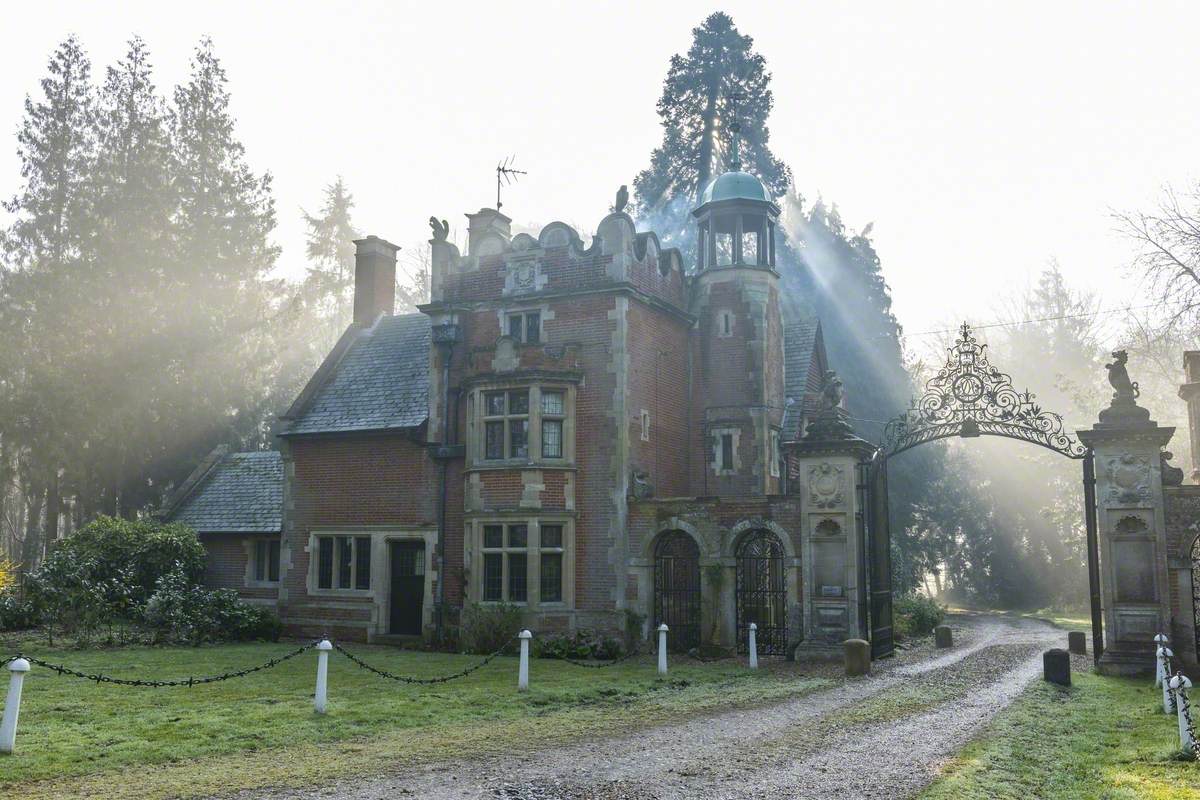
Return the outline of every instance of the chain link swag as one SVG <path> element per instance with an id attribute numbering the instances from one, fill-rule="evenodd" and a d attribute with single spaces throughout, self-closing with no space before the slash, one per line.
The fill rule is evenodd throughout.
<path id="1" fill-rule="evenodd" d="M 519 638 L 514 635 L 511 639 L 494 652 L 487 656 L 479 662 L 458 672 L 443 676 L 428 678 L 420 678 L 398 675 L 370 665 L 338 644 L 333 642 L 333 648 L 359 667 L 384 678 L 408 684 L 425 685 L 444 683 L 467 676 L 485 666 L 500 655 Z"/>
<path id="2" fill-rule="evenodd" d="M 62 675 L 103 683 L 134 687 L 151 687 L 156 688 L 190 686 L 214 683 L 245 676 L 253 673 L 272 668 L 315 647 L 319 642 L 313 641 L 283 655 L 252 667 L 215 675 L 173 680 L 149 680 L 117 678 L 100 673 L 87 673 L 19 653 L 0 662 L 0 667 L 19 658 L 24 658 L 32 664 L 40 666 Z"/>

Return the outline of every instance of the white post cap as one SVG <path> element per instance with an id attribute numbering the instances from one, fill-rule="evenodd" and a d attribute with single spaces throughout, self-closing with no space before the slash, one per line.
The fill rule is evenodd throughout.
<path id="1" fill-rule="evenodd" d="M 31 666 L 29 661 L 23 658 L 17 658 L 8 664 L 10 671 L 15 672 L 27 672 L 30 670 Z"/>
<path id="2" fill-rule="evenodd" d="M 1192 682 L 1185 675 L 1178 675 L 1170 679 L 1170 689 L 1178 689 L 1182 686 L 1185 689 L 1190 689 L 1192 686 Z"/>
<path id="3" fill-rule="evenodd" d="M 1153 641 L 1163 643 L 1169 641 L 1168 637 L 1164 633 L 1160 633 L 1155 635 Z"/>
<path id="4" fill-rule="evenodd" d="M 1169 657 L 1173 657 L 1173 652 L 1170 648 L 1164 647 L 1162 649 L 1163 654 Z"/>
<path id="5" fill-rule="evenodd" d="M 532 633 L 528 629 L 524 629 L 518 634 L 518 638 L 523 639 L 523 640 L 532 638 Z"/>
<path id="6" fill-rule="evenodd" d="M 324 639 L 317 644 L 316 649 L 320 651 L 331 651 L 333 648 L 332 644 L 326 639 Z"/>
<path id="7" fill-rule="evenodd" d="M 667 625 L 664 623 L 660 624 L 660 625 L 657 630 L 660 632 L 666 632 L 669 630 Z"/>
<path id="8" fill-rule="evenodd" d="M 757 631 L 757 627 L 756 623 L 751 622 L 749 625 L 749 629 Z"/>

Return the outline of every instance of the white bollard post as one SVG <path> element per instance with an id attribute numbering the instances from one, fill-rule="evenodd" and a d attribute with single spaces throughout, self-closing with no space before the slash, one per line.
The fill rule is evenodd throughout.
<path id="1" fill-rule="evenodd" d="M 18 658 L 9 663 L 10 675 L 10 684 L 4 709 L 3 718 L 0 724 L 0 753 L 6 753 L 10 754 L 14 752 L 17 726 L 24 678 L 30 667 L 30 662 L 23 658 Z"/>
<path id="2" fill-rule="evenodd" d="M 518 681 L 518 691 L 527 691 L 529 686 L 529 648 L 532 635 L 530 631 L 526 629 L 521 631 L 518 636 L 520 640 L 519 672 Z"/>
<path id="3" fill-rule="evenodd" d="M 1167 645 L 1168 640 L 1165 634 L 1160 633 L 1155 635 L 1154 640 L 1156 644 L 1156 661 L 1157 659 L 1156 671 L 1155 686 L 1160 687 L 1163 681 L 1169 678 L 1165 673 L 1162 657 L 1162 651 Z"/>
<path id="4" fill-rule="evenodd" d="M 756 638 L 757 625 L 753 622 L 749 624 L 749 631 L 748 635 L 749 641 L 748 647 L 749 651 L 749 667 L 752 669 L 758 669 L 758 664 Z"/>
<path id="5" fill-rule="evenodd" d="M 1189 711 L 1187 691 L 1192 685 L 1191 681 L 1185 676 L 1181 674 L 1170 679 L 1166 682 L 1175 693 L 1180 741 L 1180 747 L 1181 751 L 1190 755 L 1195 753 L 1195 746 L 1187 719 Z"/>
<path id="6" fill-rule="evenodd" d="M 318 656 L 318 661 L 316 683 L 316 690 L 314 698 L 314 707 L 317 714 L 325 714 L 327 706 L 327 681 L 328 659 L 329 652 L 333 649 L 332 644 L 327 640 L 323 640 L 317 644 Z"/>
<path id="7" fill-rule="evenodd" d="M 1166 673 L 1166 668 L 1167 660 L 1173 656 L 1173 652 L 1170 648 L 1162 647 L 1160 650 L 1160 655 L 1159 668 L 1164 671 L 1164 677 L 1162 683 L 1163 709 L 1165 714 L 1170 714 L 1175 710 L 1173 707 L 1173 696 L 1172 691 L 1169 685 L 1170 675 Z"/>
<path id="8" fill-rule="evenodd" d="M 658 663 L 657 670 L 659 674 L 667 675 L 667 640 L 668 626 L 663 622 L 658 628 Z"/>

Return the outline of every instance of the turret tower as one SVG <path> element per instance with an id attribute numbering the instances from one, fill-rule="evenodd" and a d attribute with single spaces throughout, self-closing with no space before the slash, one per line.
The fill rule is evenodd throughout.
<path id="1" fill-rule="evenodd" d="M 775 269 L 775 231 L 780 211 L 757 176 L 741 171 L 735 123 L 731 143 L 731 170 L 716 177 L 702 192 L 699 205 L 692 213 L 697 222 L 698 240 L 697 270 L 693 282 L 693 311 L 699 319 L 698 360 L 701 372 L 696 399 L 704 435 L 704 484 L 710 494 L 773 494 L 780 490 L 779 439 L 784 407 L 783 334 L 778 274 Z"/>

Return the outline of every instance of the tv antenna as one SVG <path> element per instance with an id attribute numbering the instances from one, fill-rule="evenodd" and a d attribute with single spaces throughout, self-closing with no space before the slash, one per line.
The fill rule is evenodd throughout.
<path id="1" fill-rule="evenodd" d="M 507 158 L 496 166 L 496 185 L 497 193 L 496 210 L 499 212 L 502 206 L 501 197 L 501 187 L 504 185 L 510 185 L 516 181 L 520 175 L 528 175 L 527 171 L 515 169 L 512 165 L 515 159 L 515 154 Z"/>

